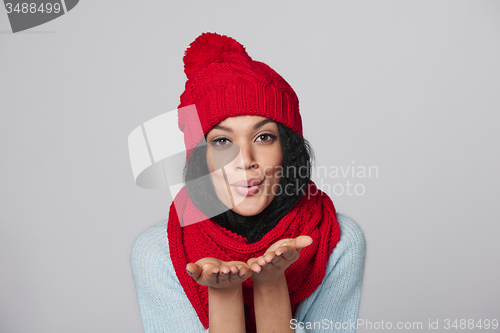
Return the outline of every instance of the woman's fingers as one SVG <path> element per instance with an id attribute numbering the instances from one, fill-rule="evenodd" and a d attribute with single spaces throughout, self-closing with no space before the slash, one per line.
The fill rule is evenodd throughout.
<path id="1" fill-rule="evenodd" d="M 299 236 L 294 239 L 283 243 L 275 252 L 276 255 L 283 258 L 287 260 L 296 260 L 299 256 L 300 250 L 312 244 L 314 240 L 309 236 Z"/>
<path id="2" fill-rule="evenodd" d="M 245 280 L 251 276 L 252 275 L 252 271 L 249 266 L 247 264 L 243 265 L 235 265 L 233 270 L 233 265 L 231 268 L 231 272 L 229 277 L 229 281 L 239 283 Z"/>
<path id="3" fill-rule="evenodd" d="M 219 275 L 220 275 L 218 267 L 211 265 L 208 267 L 204 267 L 204 270 L 202 275 L 204 279 L 207 286 L 212 286 L 216 284 L 217 284 Z"/>
<path id="4" fill-rule="evenodd" d="M 192 263 L 188 263 L 186 267 L 187 273 L 195 280 L 199 283 L 203 285 L 213 285 L 217 283 L 218 279 L 219 272 L 219 268 L 213 265 L 207 264 L 202 266 L 198 264 Z"/>
<path id="5" fill-rule="evenodd" d="M 231 265 L 233 266 L 230 266 L 229 281 L 233 282 L 235 281 L 239 281 L 239 269 L 235 265 Z"/>
<path id="6" fill-rule="evenodd" d="M 262 258 L 260 257 L 256 258 L 253 258 L 249 259 L 247 263 L 250 268 L 253 272 L 259 273 L 262 269 L 261 265 L 258 263 L 258 259 Z"/>
<path id="7" fill-rule="evenodd" d="M 186 267 L 186 270 L 189 275 L 196 280 L 198 280 L 203 271 L 202 267 L 201 266 L 194 263 L 188 263 Z"/>
<path id="8" fill-rule="evenodd" d="M 227 282 L 229 280 L 229 276 L 231 272 L 230 268 L 226 266 L 221 266 L 220 269 L 217 282 L 222 284 L 223 283 Z"/>
<path id="9" fill-rule="evenodd" d="M 276 256 L 275 252 L 273 251 L 267 253 L 262 256 L 255 258 L 251 258 L 247 263 L 253 272 L 259 273 L 260 272 L 267 267 L 272 267 L 272 265 L 276 265 L 279 261 L 280 257 Z"/>
<path id="10" fill-rule="evenodd" d="M 261 256 L 257 258 L 257 263 L 262 267 L 268 266 L 267 265 L 269 261 L 270 263 L 270 259 L 268 262 L 265 257 L 266 256 Z"/>
<path id="11" fill-rule="evenodd" d="M 289 260 L 295 260 L 297 259 L 299 254 L 297 250 L 293 247 L 287 244 L 282 244 L 275 252 L 277 257 L 282 259 Z"/>
<path id="12" fill-rule="evenodd" d="M 226 288 L 234 286 L 250 277 L 252 275 L 252 271 L 247 263 L 238 261 L 226 262 L 212 258 L 204 258 L 194 263 L 190 263 L 186 265 L 187 274 L 197 281 L 200 285 L 217 288 Z"/>
<path id="13" fill-rule="evenodd" d="M 290 242 L 290 245 L 296 249 L 300 251 L 302 249 L 312 244 L 313 243 L 313 239 L 309 236 L 298 236 Z"/>
<path id="14" fill-rule="evenodd" d="M 270 252 L 265 253 L 263 257 L 265 259 L 266 263 L 270 263 L 275 261 L 276 257 L 276 253 L 274 251 L 270 251 Z"/>
<path id="15" fill-rule="evenodd" d="M 277 274 L 281 274 L 300 257 L 300 250 L 312 244 L 314 240 L 309 236 L 304 236 L 306 235 L 292 238 L 283 239 L 273 244 L 264 255 L 254 258 L 248 259 L 247 264 L 251 271 L 259 274 L 255 276 L 255 279 L 264 279 L 271 278 Z"/>
<path id="16" fill-rule="evenodd" d="M 252 271 L 250 267 L 248 265 L 244 265 L 244 266 L 239 267 L 239 271 L 238 274 L 241 279 L 245 280 L 251 276 L 252 275 Z"/>
<path id="17" fill-rule="evenodd" d="M 251 266 L 252 271 L 258 273 L 260 273 L 262 270 L 262 266 L 261 266 L 256 262 L 254 262 Z"/>

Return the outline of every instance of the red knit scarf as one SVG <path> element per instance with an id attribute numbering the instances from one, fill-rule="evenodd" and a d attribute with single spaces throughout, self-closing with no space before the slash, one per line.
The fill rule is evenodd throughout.
<path id="1" fill-rule="evenodd" d="M 325 275 L 327 262 L 330 254 L 340 238 L 340 231 L 336 216 L 336 210 L 330 198 L 320 190 L 310 181 L 308 191 L 291 210 L 279 221 L 277 225 L 258 242 L 247 244 L 246 239 L 220 226 L 209 219 L 193 224 L 182 227 L 178 217 L 177 209 L 182 220 L 185 214 L 202 214 L 192 202 L 188 195 L 185 186 L 179 192 L 171 205 L 167 230 L 171 259 L 177 276 L 188 298 L 196 311 L 201 322 L 206 329 L 209 327 L 208 312 L 208 288 L 200 285 L 186 273 L 186 263 L 194 263 L 203 257 L 211 257 L 226 261 L 240 261 L 244 262 L 253 257 L 257 257 L 264 254 L 269 247 L 278 240 L 286 238 L 294 238 L 300 235 L 310 235 L 314 242 L 309 246 L 301 250 L 299 259 L 290 266 L 285 272 L 293 315 L 300 302 L 310 296 L 321 283 Z M 246 320 L 247 332 L 255 332 L 255 315 L 253 307 L 253 287 L 251 277 L 243 282 L 243 294 L 246 311 Z"/>

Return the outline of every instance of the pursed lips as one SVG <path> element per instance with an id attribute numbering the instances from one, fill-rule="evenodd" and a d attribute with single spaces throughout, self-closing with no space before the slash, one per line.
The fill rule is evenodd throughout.
<path id="1" fill-rule="evenodd" d="M 255 179 L 252 179 L 248 180 L 241 180 L 237 182 L 231 184 L 231 185 L 238 194 L 242 196 L 248 196 L 256 194 L 259 190 L 260 186 L 263 182 L 262 180 Z"/>
<path id="2" fill-rule="evenodd" d="M 231 185 L 237 187 L 246 187 L 244 188 L 251 187 L 261 185 L 263 181 L 261 180 L 255 179 L 251 179 L 249 180 L 241 180 L 237 182 L 232 183 Z"/>

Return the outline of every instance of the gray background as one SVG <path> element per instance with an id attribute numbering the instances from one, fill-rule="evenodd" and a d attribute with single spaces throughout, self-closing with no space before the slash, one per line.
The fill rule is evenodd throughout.
<path id="1" fill-rule="evenodd" d="M 129 258 L 134 239 L 143 231 L 167 217 L 171 197 L 166 191 L 145 190 L 134 185 L 127 146 L 128 134 L 141 123 L 177 107 L 185 82 L 182 59 L 185 48 L 204 30 L 230 35 L 245 45 L 251 57 L 269 64 L 293 86 L 300 99 L 305 135 L 315 148 L 318 166 L 378 166 L 379 176 L 351 181 L 365 185 L 365 195 L 331 195 L 338 211 L 355 219 L 365 232 L 368 248 L 360 317 L 373 322 L 423 322 L 425 333 L 428 321 L 451 319 L 500 319 L 499 216 L 499 180 L 500 34 L 500 1 L 275 1 L 229 2 L 116 1 L 82 1 L 67 15 L 22 33 L 12 35 L 5 10 L 0 8 L 0 136 L 1 170 L 0 253 L 0 332 L 138 332 L 142 330 Z M 351 179 L 326 178 L 322 183 L 331 185 Z"/>

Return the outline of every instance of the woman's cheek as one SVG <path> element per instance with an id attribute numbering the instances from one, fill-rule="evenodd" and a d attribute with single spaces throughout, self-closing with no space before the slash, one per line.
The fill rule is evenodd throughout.
<path id="1" fill-rule="evenodd" d="M 222 201 L 227 207 L 231 207 L 230 199 L 229 196 L 228 189 L 225 182 L 222 171 L 220 169 L 216 171 L 211 173 L 211 178 L 217 195 L 220 201 Z"/>
<path id="2" fill-rule="evenodd" d="M 266 168 L 265 171 L 265 176 L 271 178 L 278 178 L 280 177 L 282 172 L 281 167 L 282 166 L 274 166 L 276 167 Z"/>

